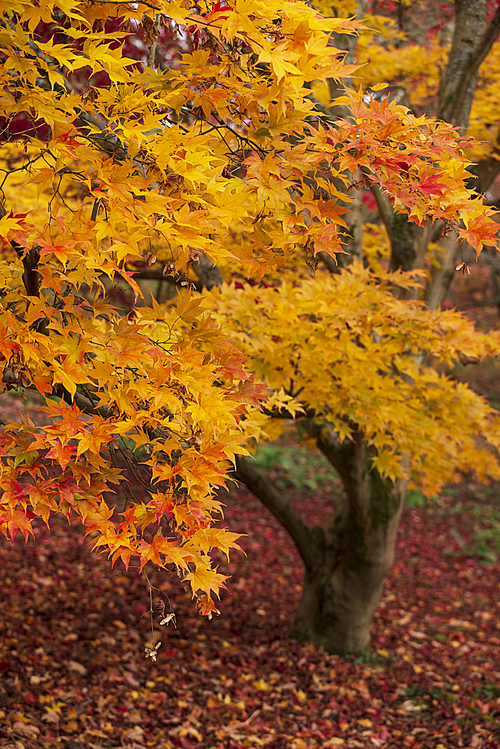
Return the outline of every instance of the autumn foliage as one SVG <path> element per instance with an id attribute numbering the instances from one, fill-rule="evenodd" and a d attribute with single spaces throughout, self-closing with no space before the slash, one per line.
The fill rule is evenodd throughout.
<path id="1" fill-rule="evenodd" d="M 258 407 L 265 400 L 267 411 L 311 409 L 328 420 L 343 439 L 349 439 L 352 421 L 361 426 L 377 453 L 374 465 L 389 478 L 400 474 L 399 454 L 432 442 L 434 469 L 415 463 L 411 475 L 433 492 L 458 464 L 497 476 L 496 457 L 473 446 L 473 433 L 497 446 L 496 415 L 479 399 L 418 363 L 423 348 L 442 361 L 497 352 L 497 339 L 480 339 L 456 314 L 427 315 L 416 303 L 405 306 L 390 295 L 390 286 L 413 283 L 401 276 L 375 279 L 359 266 L 337 280 L 322 274 L 299 285 L 278 269 L 292 265 L 304 270 L 317 265 L 317 255 L 342 253 L 346 207 L 359 183 L 382 190 L 396 210 L 421 227 L 437 220 L 480 253 L 484 245 L 494 246 L 497 226 L 490 209 L 466 187 L 465 139 L 450 125 L 415 116 L 399 104 L 352 90 L 337 101 L 351 112 L 348 119 L 333 121 L 317 107 L 311 84 L 351 78 L 355 70 L 330 43 L 331 34 L 356 34 L 358 21 L 324 17 L 304 2 L 244 0 L 201 6 L 187 0 L 130 3 L 8 0 L 3 4 L 1 37 L 2 172 L 0 354 L 3 388 L 31 391 L 43 400 L 44 427 L 27 420 L 2 424 L 0 529 L 13 539 L 19 530 L 28 538 L 35 516 L 48 523 L 53 512 L 80 520 L 96 546 L 124 564 L 174 566 L 190 588 L 200 613 L 211 615 L 225 578 L 212 565 L 210 551 L 237 548 L 237 534 L 211 525 L 222 513 L 215 491 L 224 486 L 235 459 L 265 432 L 266 415 Z M 267 272 L 275 288 L 233 287 L 204 302 L 188 288 L 199 263 L 208 256 L 229 277 L 262 279 Z M 173 303 L 146 302 L 135 275 L 152 266 L 174 280 L 181 291 Z M 118 520 L 110 493 L 126 486 L 125 465 L 132 465 L 148 494 L 145 502 L 130 497 Z M 111 291 L 120 284 L 134 296 L 126 311 L 111 303 Z M 470 432 L 439 446 L 458 422 L 470 424 Z M 172 59 L 159 65 L 157 52 L 168 35 Z M 386 411 L 380 398 L 389 389 L 398 395 Z M 266 367 L 267 389 L 250 373 Z M 304 378 L 299 401 L 289 381 Z M 364 367 L 366 382 L 357 380 L 356 367 Z"/>
<path id="2" fill-rule="evenodd" d="M 411 487 L 435 496 L 445 483 L 470 470 L 478 472 L 481 479 L 500 478 L 500 465 L 494 453 L 500 445 L 500 424 L 497 411 L 465 385 L 437 372 L 435 365 L 479 360 L 500 353 L 500 340 L 497 334 L 480 335 L 464 317 L 453 311 L 427 311 L 420 302 L 396 299 L 393 289 L 419 287 L 416 278 L 408 274 L 374 274 L 356 262 L 341 275 L 319 274 L 298 284 L 296 273 L 283 274 L 280 288 L 247 287 L 236 291 L 230 285 L 212 293 L 214 314 L 228 326 L 256 372 L 275 394 L 266 407 L 270 436 L 276 437 L 290 418 L 313 417 L 331 428 L 340 442 L 352 440 L 354 432 L 361 432 L 372 451 L 371 467 L 392 480 L 403 476 L 411 478 Z M 410 454 L 410 465 L 406 468 L 400 458 Z M 478 436 L 484 441 L 480 447 L 475 440 Z M 493 451 L 484 448 L 489 443 Z"/>

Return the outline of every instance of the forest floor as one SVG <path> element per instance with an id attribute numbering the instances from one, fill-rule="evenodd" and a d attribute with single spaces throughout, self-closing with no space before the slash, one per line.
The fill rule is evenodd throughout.
<path id="1" fill-rule="evenodd" d="M 466 481 L 448 489 L 439 502 L 425 505 L 418 494 L 411 495 L 402 522 L 395 561 L 374 621 L 372 654 L 361 657 L 342 658 L 294 641 L 288 634 L 299 599 L 302 573 L 300 559 L 282 527 L 241 487 L 221 496 L 227 505 L 225 521 L 230 529 L 245 534 L 241 544 L 247 554 L 234 553 L 229 565 L 221 560 L 220 571 L 232 575 L 220 605 L 221 615 L 210 621 L 198 616 L 176 577 L 155 568 L 149 578 L 171 597 L 178 624 L 160 627 L 156 617 L 151 635 L 149 590 L 144 577 L 90 553 L 80 528 L 55 519 L 50 532 L 39 523 L 34 542 L 0 540 L 0 746 L 12 749 L 56 748 L 75 749 L 174 749 L 260 749 L 326 749 L 332 747 L 443 749 L 500 747 L 500 579 L 498 562 L 500 517 L 499 487 L 483 488 Z M 293 461 L 293 455 L 276 460 L 271 447 L 259 457 L 312 523 L 318 519 L 339 487 L 338 481 L 320 470 L 313 461 Z M 161 641 L 156 663 L 145 657 L 145 646 Z"/>

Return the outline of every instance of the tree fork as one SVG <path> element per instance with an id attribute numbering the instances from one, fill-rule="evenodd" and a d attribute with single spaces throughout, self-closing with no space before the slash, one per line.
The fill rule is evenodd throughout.
<path id="1" fill-rule="evenodd" d="M 360 433 L 356 434 L 353 442 L 338 445 L 319 424 L 308 420 L 303 423 L 307 432 L 316 438 L 319 449 L 340 474 L 346 491 L 347 499 L 334 515 L 327 517 L 323 528 L 324 544 L 322 563 L 311 571 L 306 571 L 301 601 L 295 618 L 294 633 L 298 638 L 310 640 L 329 651 L 342 654 L 362 652 L 370 646 L 370 627 L 382 593 L 384 580 L 393 562 L 395 544 L 404 498 L 406 481 L 400 480 L 394 483 L 381 477 L 376 469 L 371 469 L 367 446 Z"/>
<path id="2" fill-rule="evenodd" d="M 405 481 L 392 482 L 382 478 L 377 470 L 370 467 L 368 448 L 359 431 L 353 441 L 337 444 L 322 425 L 307 419 L 301 422 L 310 436 L 315 437 L 319 449 L 340 474 L 346 491 L 346 499 L 336 498 L 334 511 L 326 517 L 323 525 L 310 528 L 277 489 L 252 466 L 248 458 L 238 458 L 235 476 L 270 510 L 291 536 L 304 563 L 304 578 L 301 600 L 296 614 L 292 633 L 297 639 L 310 641 L 328 651 L 342 654 L 363 652 L 370 645 L 370 627 L 381 596 L 385 578 L 392 564 L 395 544 L 405 493 Z"/>

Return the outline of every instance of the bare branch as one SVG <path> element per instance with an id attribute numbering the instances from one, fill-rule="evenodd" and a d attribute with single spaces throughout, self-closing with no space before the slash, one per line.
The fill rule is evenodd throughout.
<path id="1" fill-rule="evenodd" d="M 148 55 L 147 66 L 153 69 L 155 61 L 158 41 L 158 35 L 159 29 L 158 16 L 156 16 L 154 24 L 150 24 L 153 28 L 153 37 L 149 48 Z"/>
<path id="2" fill-rule="evenodd" d="M 345 442 L 343 448 L 328 432 L 328 426 L 325 424 L 321 424 L 311 419 L 301 420 L 301 424 L 308 434 L 315 439 L 318 448 L 337 471 L 342 479 L 344 485 L 349 495 L 349 489 L 352 484 L 352 477 L 349 472 L 349 462 L 347 453 L 352 453 L 352 443 Z"/>
<path id="3" fill-rule="evenodd" d="M 223 282 L 223 278 L 219 269 L 208 256 L 203 253 L 199 253 L 198 256 L 199 262 L 195 262 L 192 267 L 199 279 L 203 287 L 209 290 L 217 286 L 221 286 Z"/>

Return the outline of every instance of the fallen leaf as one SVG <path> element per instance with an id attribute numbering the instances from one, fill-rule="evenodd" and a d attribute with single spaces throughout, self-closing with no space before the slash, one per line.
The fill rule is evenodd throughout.
<path id="1" fill-rule="evenodd" d="M 16 721 L 13 725 L 13 730 L 18 734 L 26 738 L 31 739 L 35 739 L 39 735 L 40 731 L 38 727 L 29 723 L 25 723 L 21 721 Z"/>
<path id="2" fill-rule="evenodd" d="M 71 660 L 68 664 L 68 669 L 77 673 L 81 675 L 81 676 L 85 676 L 87 673 L 87 668 L 82 664 L 78 662 Z"/>

